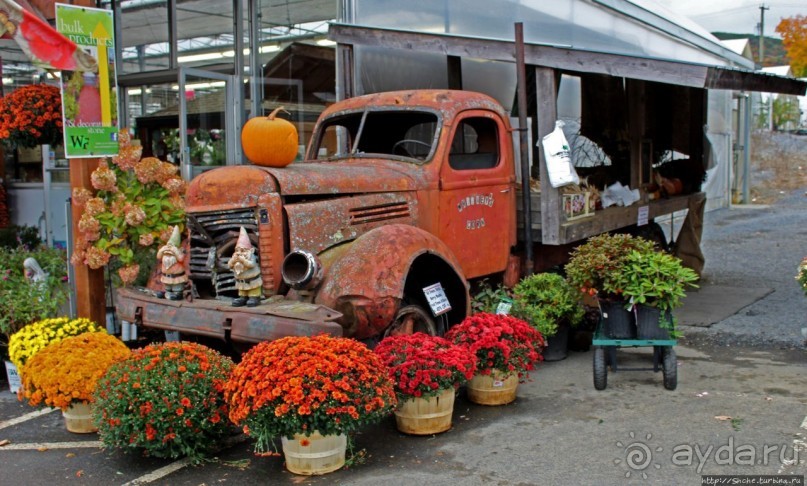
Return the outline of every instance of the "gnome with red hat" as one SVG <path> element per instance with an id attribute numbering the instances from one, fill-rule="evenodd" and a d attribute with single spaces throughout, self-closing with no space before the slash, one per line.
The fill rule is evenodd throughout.
<path id="1" fill-rule="evenodd" d="M 260 304 L 262 296 L 262 281 L 260 268 L 255 253 L 255 249 L 250 241 L 247 233 L 244 227 L 241 227 L 239 236 L 234 251 L 228 263 L 228 267 L 233 271 L 239 296 L 232 301 L 232 306 L 237 307 L 243 306 L 254 307 Z"/>
<path id="2" fill-rule="evenodd" d="M 183 297 L 183 292 L 188 280 L 184 266 L 185 254 L 181 247 L 180 235 L 178 226 L 174 226 L 172 233 L 167 243 L 158 250 L 157 254 L 157 258 L 162 264 L 160 279 L 165 288 L 165 297 L 170 300 L 181 300 Z"/>

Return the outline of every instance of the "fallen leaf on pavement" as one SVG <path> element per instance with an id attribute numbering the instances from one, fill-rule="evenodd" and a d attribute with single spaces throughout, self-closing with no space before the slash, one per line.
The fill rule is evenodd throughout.
<path id="1" fill-rule="evenodd" d="M 75 477 L 82 477 L 84 473 L 83 474 L 83 470 L 78 470 L 75 475 L 77 476 Z"/>
<path id="2" fill-rule="evenodd" d="M 48 448 L 46 447 L 41 447 L 37 449 L 37 451 L 42 452 L 48 451 Z"/>
<path id="3" fill-rule="evenodd" d="M 70 452 L 72 453 L 68 453 L 64 456 L 67 458 L 70 458 L 75 457 L 75 453 L 74 453 Z"/>
<path id="4" fill-rule="evenodd" d="M 715 416 L 714 418 L 721 421 L 727 421 L 732 420 L 732 417 L 723 415 L 719 415 L 721 416 Z"/>
<path id="5" fill-rule="evenodd" d="M 10 444 L 10 440 L 3 440 L 1 441 L 0 442 L 0 447 Z"/>

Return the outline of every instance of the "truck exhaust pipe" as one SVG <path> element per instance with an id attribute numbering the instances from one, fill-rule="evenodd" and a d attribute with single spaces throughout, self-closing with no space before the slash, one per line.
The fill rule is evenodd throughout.
<path id="1" fill-rule="evenodd" d="M 292 250 L 284 259 L 281 268 L 281 274 L 284 282 L 292 288 L 298 290 L 308 290 L 316 287 L 322 279 L 323 273 L 323 269 L 318 257 L 309 252 L 302 250 Z"/>

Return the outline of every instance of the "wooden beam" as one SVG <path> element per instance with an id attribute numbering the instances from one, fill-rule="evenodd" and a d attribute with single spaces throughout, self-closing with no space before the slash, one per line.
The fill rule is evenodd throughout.
<path id="1" fill-rule="evenodd" d="M 562 211 L 559 191 L 550 185 L 546 163 L 545 152 L 541 143 L 542 138 L 553 131 L 557 117 L 557 90 L 555 70 L 539 66 L 535 70 L 536 84 L 538 145 L 540 178 L 541 188 L 541 242 L 545 244 L 559 244 L 560 215 Z"/>
<path id="2" fill-rule="evenodd" d="M 86 264 L 74 265 L 77 312 L 78 316 L 90 319 L 103 327 L 106 321 L 106 300 L 103 269 L 95 270 L 90 269 Z M 93 170 L 98 166 L 100 159 L 95 158 L 87 159 L 80 159 L 74 158 L 69 160 L 69 171 L 71 188 L 87 188 L 92 190 L 90 176 Z M 82 211 L 75 205 L 71 205 L 72 221 L 72 235 L 79 235 L 78 225 Z"/>
<path id="3" fill-rule="evenodd" d="M 722 89 L 755 90 L 793 94 L 804 94 L 807 89 L 807 82 L 770 75 L 764 75 L 748 71 L 668 60 L 615 54 L 550 45 L 525 44 L 525 63 L 576 72 L 602 74 L 692 87 Z M 329 38 L 340 43 L 373 46 L 415 51 L 439 53 L 446 55 L 509 62 L 515 62 L 513 41 L 456 36 L 443 34 L 409 32 L 332 23 L 329 27 Z"/>
<path id="4" fill-rule="evenodd" d="M 644 90 L 645 82 L 640 80 L 628 79 L 626 85 L 628 109 L 627 117 L 630 142 L 630 179 L 629 184 L 631 188 L 639 188 L 645 176 L 642 172 L 642 140 L 645 135 L 645 126 L 644 122 L 645 110 L 645 94 Z"/>

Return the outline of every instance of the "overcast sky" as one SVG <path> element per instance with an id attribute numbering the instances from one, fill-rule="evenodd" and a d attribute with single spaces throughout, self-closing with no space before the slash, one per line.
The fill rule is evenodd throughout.
<path id="1" fill-rule="evenodd" d="M 765 34 L 774 37 L 781 37 L 773 30 L 782 18 L 797 15 L 807 16 L 807 0 L 771 0 L 763 2 L 758 0 L 656 0 L 656 2 L 680 14 L 688 17 L 711 32 L 723 32 L 757 34 L 760 21 L 760 5 L 764 4 L 770 10 L 765 10 Z"/>

